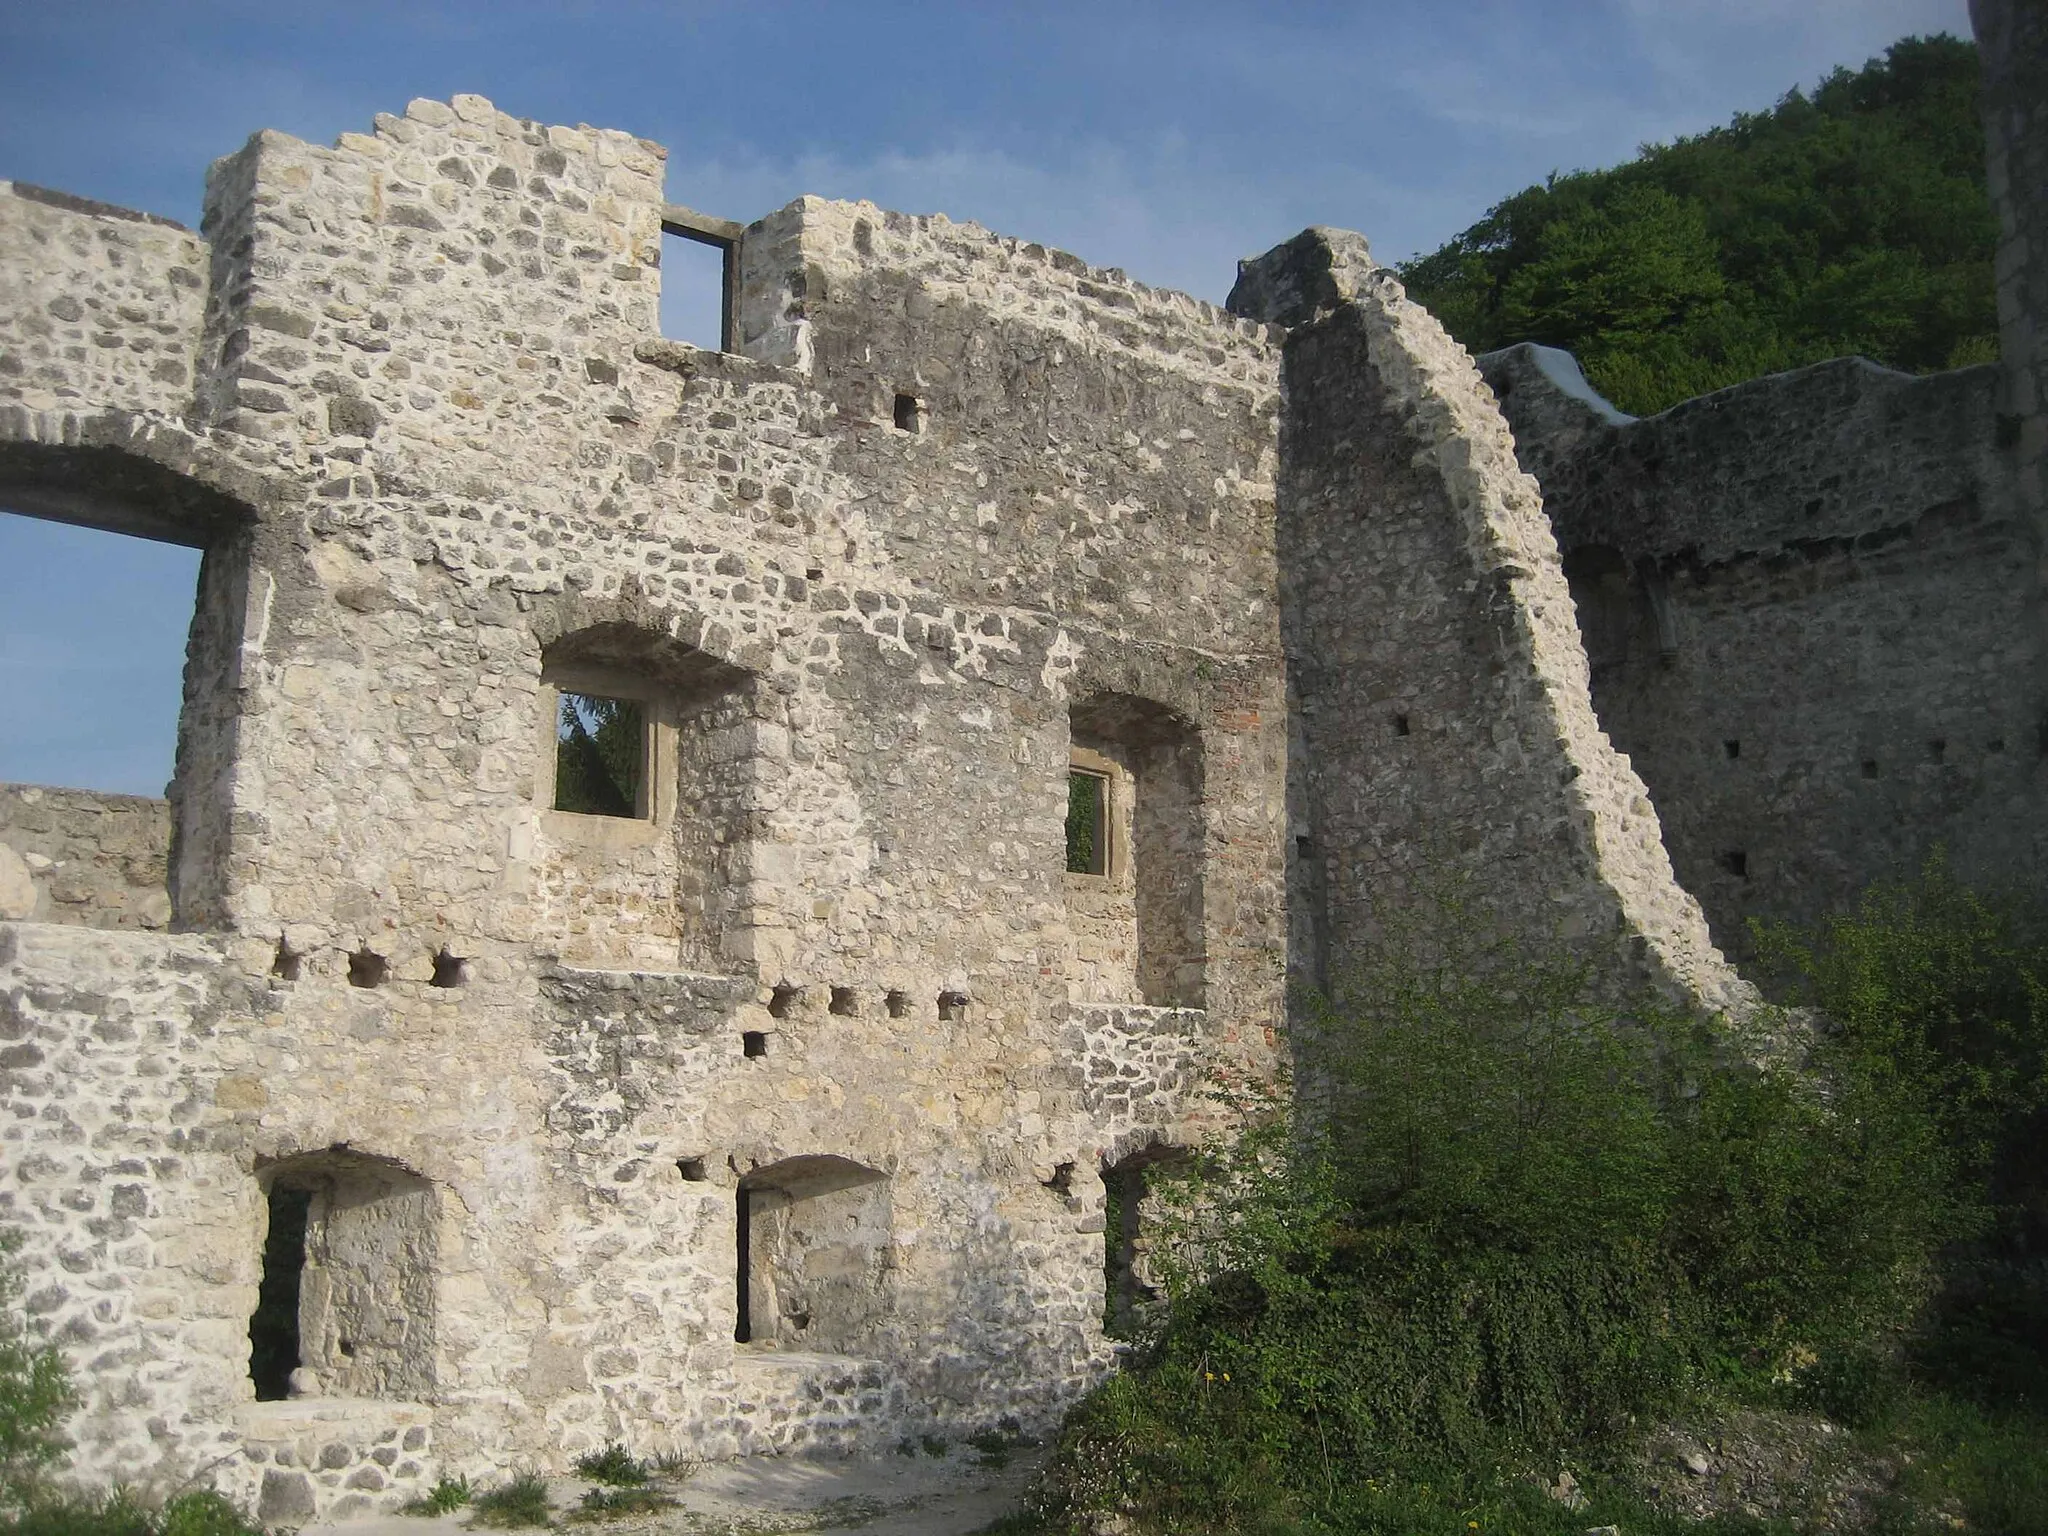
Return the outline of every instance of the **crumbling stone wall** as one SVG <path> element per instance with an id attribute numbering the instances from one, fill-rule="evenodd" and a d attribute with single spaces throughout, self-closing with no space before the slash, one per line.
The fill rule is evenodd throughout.
<path id="1" fill-rule="evenodd" d="M 1534 483 L 1517 466 L 1506 425 L 1468 357 L 1368 254 L 1358 235 L 1313 229 L 1243 268 L 1232 305 L 1288 324 L 1277 548 L 1293 695 L 1300 716 L 1290 777 L 1294 822 L 1298 974 L 1336 990 L 1379 940 L 1382 912 L 1466 880 L 1496 926 L 1527 940 L 1575 944 L 1614 982 L 1647 984 L 1696 1006 L 1739 1008 L 1750 994 L 1710 944 L 1700 907 L 1675 881 L 1644 786 L 1599 731 L 1557 546 Z"/>
<path id="2" fill-rule="evenodd" d="M 2011 503 L 1998 441 L 1994 367 L 1914 379 L 1850 358 L 1737 386 L 1637 422 L 1559 387 L 1556 362 L 1525 346 L 1481 360 L 1513 426 L 1522 463 L 1538 477 L 1567 560 L 1601 721 L 1650 786 L 1680 881 L 1703 901 L 1720 943 L 1741 950 L 1752 914 L 1807 920 L 1843 906 L 1873 878 L 1910 873 L 1939 845 L 1969 879 L 2037 887 L 2044 868 L 2039 672 L 2042 663 L 2033 531 Z"/>
<path id="3" fill-rule="evenodd" d="M 328 149 L 262 133 L 209 180 L 205 304 L 177 313 L 200 371 L 175 402 L 91 374 L 62 406 L 0 403 L 21 480 L 60 478 L 108 526 L 141 504 L 206 553 L 173 804 L 176 922 L 207 931 L 193 1071 L 176 1123 L 214 1157 L 202 1186 L 138 1161 L 140 1184 L 207 1209 L 212 1278 L 167 1271 L 166 1288 L 216 1329 L 131 1404 L 109 1399 L 82 1473 L 181 1475 L 235 1447 L 222 1478 L 297 1518 L 395 1502 L 415 1465 L 386 1410 L 420 1398 L 435 1467 L 478 1474 L 626 1438 L 638 1449 L 715 1456 L 1044 1419 L 1105 1368 L 1101 1166 L 1133 1115 L 1184 1140 L 1201 1134 L 1197 1062 L 1218 1050 L 1268 1061 L 1282 993 L 1282 709 L 1269 527 L 1278 354 L 1265 328 L 973 228 L 804 201 L 749 231 L 742 315 L 764 358 L 711 354 L 655 336 L 661 152 L 625 135 L 526 124 L 462 97 L 414 107 Z M 1160 890 L 1178 894 L 1180 968 L 1198 962 L 1209 1012 L 1149 1010 L 1135 969 L 1092 1051 L 1143 1064 L 1142 1104 L 1108 1102 L 1072 1059 L 1063 825 L 1074 701 L 1116 695 L 1169 715 L 1197 760 Z M 841 1158 L 884 1176 L 870 1252 L 889 1301 L 861 1326 L 736 1343 L 737 1190 L 743 1178 L 805 1158 Z M 305 1436 L 251 1420 L 248 1329 L 263 1248 L 266 1181 L 325 1159 L 402 1170 L 410 1195 L 366 1199 L 359 1243 L 316 1210 L 301 1325 L 343 1478 L 302 1466 Z M 626 671 L 666 732 L 645 818 L 573 817 L 552 807 L 552 697 L 582 666 Z M 13 998 L 64 994 L 74 957 L 27 924 Z M 430 1290 L 386 1286 L 382 1319 L 339 1278 L 431 1271 Z M 95 213 L 73 209 L 57 251 L 93 252 Z M 148 1418 L 179 1425 L 150 1461 L 130 1453 Z M 72 1074 L 79 1112 L 113 1111 L 97 1078 Z M 123 982 L 93 1006 L 116 1018 L 142 995 Z M 399 1340 L 381 1364 L 343 1330 Z M 1167 1020 L 1172 1071 L 1150 1067 Z M 775 356 L 777 324 L 807 340 Z"/>
<path id="4" fill-rule="evenodd" d="M 169 806 L 164 800 L 40 786 L 0 785 L 0 920 L 27 920 L 107 928 L 164 929 L 172 916 L 168 890 Z"/>

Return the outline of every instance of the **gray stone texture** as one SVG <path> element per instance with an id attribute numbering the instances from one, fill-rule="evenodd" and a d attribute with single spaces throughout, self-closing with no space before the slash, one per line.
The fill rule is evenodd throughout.
<path id="1" fill-rule="evenodd" d="M 2038 889 L 2048 862 L 2040 708 L 2041 629 L 2034 532 L 2014 504 L 1995 434 L 1996 368 L 1987 366 L 1917 379 L 1850 358 L 1733 387 L 1643 420 L 1611 421 L 1557 385 L 1536 349 L 1521 347 L 1480 360 L 1513 428 L 1522 463 L 1539 479 L 1564 554 L 1601 721 L 1650 788 L 1680 882 L 1702 900 L 1721 945 L 1745 952 L 1749 916 L 1803 919 L 1841 907 L 1874 878 L 1914 873 L 1939 844 L 1968 879 Z"/>
<path id="2" fill-rule="evenodd" d="M 165 1485 L 203 1472 L 280 1522 L 389 1510 L 445 1472 L 481 1478 L 624 1440 L 640 1455 L 838 1450 L 1053 1417 L 1113 1363 L 1104 1302 L 1135 1305 L 1144 1276 L 1143 1170 L 1219 1128 L 1204 1072 L 1277 1068 L 1288 981 L 1322 983 L 1372 953 L 1379 910 L 1462 873 L 1506 931 L 1570 940 L 1616 985 L 1645 981 L 1704 1013 L 1748 1004 L 1681 877 L 1754 807 L 1684 764 L 1686 732 L 1722 737 L 1717 689 L 1744 699 L 1742 769 L 1774 773 L 1804 697 L 1813 741 L 1846 749 L 1867 715 L 1946 742 L 1943 762 L 1881 789 L 1885 816 L 1965 843 L 2030 800 L 2033 638 L 2015 506 L 1997 480 L 1989 370 L 1915 382 L 1840 364 L 1632 425 L 1495 359 L 1522 452 L 1474 365 L 1347 233 L 1314 229 L 1244 269 L 1231 313 L 975 226 L 805 197 L 740 232 L 732 354 L 657 335 L 663 150 L 621 132 L 531 124 L 461 95 L 319 147 L 266 131 L 211 169 L 201 235 L 36 189 L 0 186 L 0 506 L 201 547 L 175 774 L 163 803 L 9 786 L 0 796 L 0 1218 L 23 1234 L 32 1308 L 79 1370 L 78 1475 Z M 635 700 L 647 719 L 633 816 L 558 810 L 556 716 L 563 692 Z M 1773 810 L 1750 878 L 1818 903 L 1876 855 L 1853 802 L 1824 786 Z M 275 1191 L 303 1197 L 298 1397 L 255 1402 L 249 1329 Z M 1111 856 L 1097 875 L 1064 868 L 1069 767 L 1109 780 Z M 1788 535 L 1766 457 L 1786 485 L 1824 482 L 1812 529 Z M 1105 1234 L 1104 1174 L 1136 1189 L 1134 1230 Z"/>
<path id="3" fill-rule="evenodd" d="M 172 912 L 167 889 L 171 816 L 164 800 L 40 786 L 0 784 L 0 915 L 7 919 L 76 924 L 93 927 L 164 930 Z"/>

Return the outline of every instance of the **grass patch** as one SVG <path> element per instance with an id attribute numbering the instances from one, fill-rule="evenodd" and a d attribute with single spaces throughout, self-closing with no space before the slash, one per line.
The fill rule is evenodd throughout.
<path id="1" fill-rule="evenodd" d="M 608 1442 L 601 1450 L 584 1454 L 576 1459 L 573 1467 L 580 1476 L 598 1483 L 621 1488 L 639 1487 L 648 1481 L 649 1471 L 647 1464 L 635 1457 L 620 1442 Z"/>
<path id="2" fill-rule="evenodd" d="M 20 1507 L 0 1525 L 11 1536 L 264 1536 L 263 1529 L 233 1502 L 212 1489 L 182 1492 L 158 1505 L 145 1504 L 124 1487 L 97 1494 L 37 1498 Z"/>
<path id="3" fill-rule="evenodd" d="M 430 1517 L 448 1514 L 469 1504 L 473 1496 L 473 1491 L 466 1477 L 447 1478 L 443 1477 L 426 1494 L 408 1501 L 400 1507 L 400 1513 L 413 1516 Z"/>
<path id="4" fill-rule="evenodd" d="M 507 1481 L 473 1495 L 471 1502 L 476 1524 L 492 1528 L 514 1528 L 547 1525 L 551 1523 L 552 1511 L 546 1480 L 537 1472 L 524 1472 Z"/>
<path id="5" fill-rule="evenodd" d="M 598 1520 L 625 1515 L 649 1513 L 675 1506 L 675 1500 L 659 1490 L 645 1486 L 631 1487 L 610 1486 L 591 1489 L 583 1495 L 576 1518 L 584 1520 Z"/>

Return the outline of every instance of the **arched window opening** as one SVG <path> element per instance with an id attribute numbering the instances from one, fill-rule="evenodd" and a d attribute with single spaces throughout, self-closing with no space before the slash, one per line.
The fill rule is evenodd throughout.
<path id="1" fill-rule="evenodd" d="M 1201 735 L 1188 720 L 1152 701 L 1124 694 L 1100 694 L 1076 703 L 1072 711 L 1067 797 L 1065 891 L 1075 956 L 1068 980 L 1075 996 L 1095 1002 L 1140 1002 L 1155 1007 L 1201 1007 L 1205 997 L 1203 767 Z"/>
<path id="2" fill-rule="evenodd" d="M 313 1396 L 426 1400 L 434 1387 L 434 1281 L 438 1258 L 436 1201 L 431 1183 L 387 1160 L 338 1149 L 286 1159 L 263 1171 L 268 1219 L 257 1308 L 250 1321 L 251 1375 L 258 1400 Z"/>
<path id="3" fill-rule="evenodd" d="M 886 1174 L 834 1154 L 787 1158 L 742 1177 L 736 1196 L 737 1305 L 735 1339 L 740 1344 L 843 1354 L 861 1354 L 890 1303 L 892 1207 Z"/>
<path id="4" fill-rule="evenodd" d="M 1158 1217 L 1158 1200 L 1149 1181 L 1160 1170 L 1186 1161 L 1186 1149 L 1162 1143 L 1144 1147 L 1105 1167 L 1102 1176 L 1105 1196 L 1104 1257 L 1105 1294 L 1103 1317 L 1104 1332 L 1114 1338 L 1134 1338 L 1148 1308 L 1156 1302 L 1158 1294 L 1151 1262 L 1152 1236 Z"/>

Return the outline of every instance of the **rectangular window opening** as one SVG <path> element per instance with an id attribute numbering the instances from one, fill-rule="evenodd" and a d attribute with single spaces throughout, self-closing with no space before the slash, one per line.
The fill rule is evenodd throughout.
<path id="1" fill-rule="evenodd" d="M 1109 781 L 1106 775 L 1071 769 L 1066 825 L 1067 873 L 1107 875 L 1109 828 Z"/>
<path id="2" fill-rule="evenodd" d="M 164 794 L 174 766 L 188 640 L 199 590 L 200 549 L 11 513 L 0 505 L 0 719 L 0 780 L 156 798 Z"/>
<path id="3" fill-rule="evenodd" d="M 280 1401 L 290 1396 L 290 1376 L 301 1364 L 300 1325 L 300 1297 L 311 1195 L 307 1190 L 273 1186 L 268 1195 L 269 1223 L 263 1254 L 257 1306 L 250 1320 L 251 1376 L 258 1401 Z"/>
<path id="4" fill-rule="evenodd" d="M 646 738 L 645 706 L 635 701 L 564 691 L 559 694 L 556 728 L 557 754 L 553 809 L 581 814 L 626 818 L 645 816 Z"/>
<path id="5" fill-rule="evenodd" d="M 664 224 L 661 255 L 660 331 L 664 337 L 709 351 L 731 352 L 738 349 L 733 315 L 737 284 L 737 240 L 720 238 L 699 230 Z"/>

